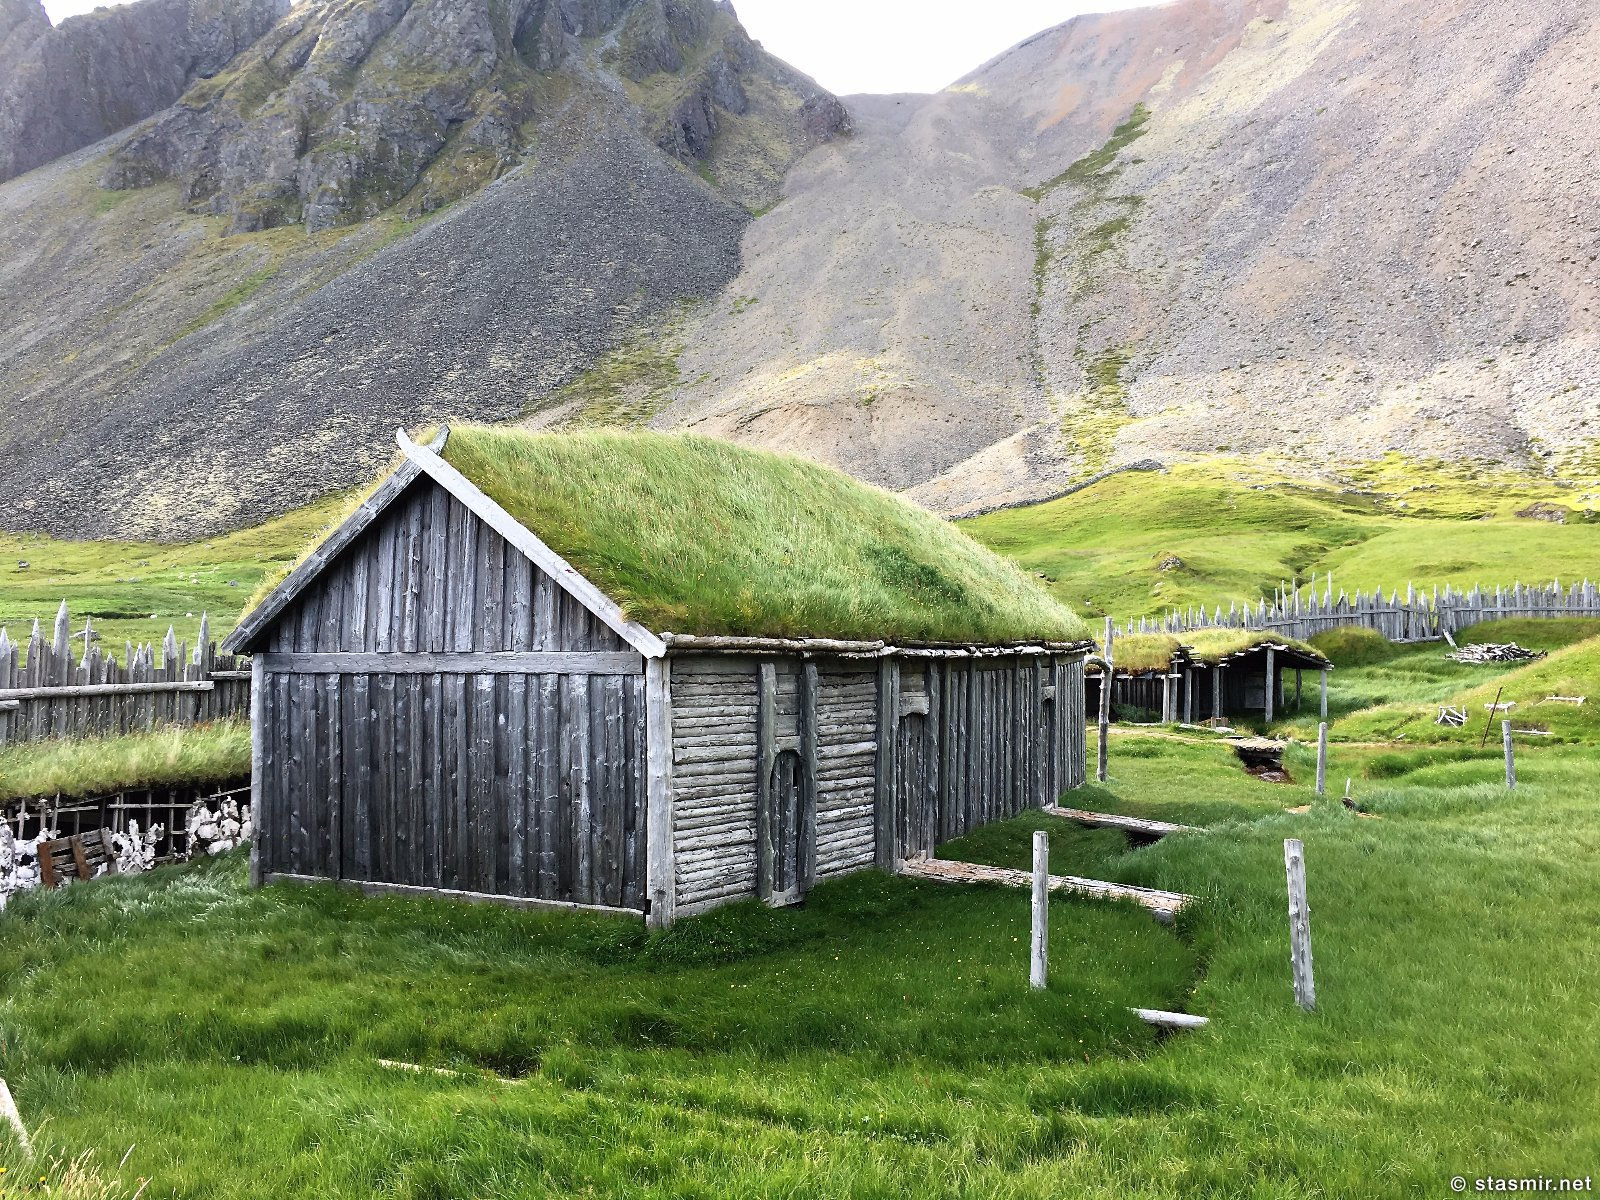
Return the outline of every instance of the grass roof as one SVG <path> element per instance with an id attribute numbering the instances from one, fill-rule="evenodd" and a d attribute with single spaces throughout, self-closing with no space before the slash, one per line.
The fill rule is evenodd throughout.
<path id="1" fill-rule="evenodd" d="M 1183 644 L 1188 648 L 1194 661 L 1210 665 L 1219 662 L 1230 655 L 1246 651 L 1258 646 L 1269 644 L 1285 647 L 1317 663 L 1330 665 L 1326 655 L 1306 642 L 1271 631 L 1253 631 L 1234 629 L 1209 629 L 1187 632 L 1182 635 Z"/>
<path id="2" fill-rule="evenodd" d="M 1307 643 L 1270 632 L 1229 629 L 1186 631 L 1180 634 L 1152 633 L 1131 634 L 1117 638 L 1112 649 L 1117 672 L 1140 673 L 1165 669 L 1182 650 L 1192 662 L 1214 665 L 1227 657 L 1268 643 L 1285 647 L 1313 661 L 1326 664 L 1328 660 L 1323 653 Z"/>
<path id="3" fill-rule="evenodd" d="M 561 435 L 467 426 L 452 428 L 443 457 L 616 601 L 630 618 L 654 630 L 704 635 L 805 636 L 960 643 L 1087 639 L 1085 624 L 1018 568 L 931 513 L 889 492 L 803 458 L 741 447 L 700 436 L 600 430 Z"/>

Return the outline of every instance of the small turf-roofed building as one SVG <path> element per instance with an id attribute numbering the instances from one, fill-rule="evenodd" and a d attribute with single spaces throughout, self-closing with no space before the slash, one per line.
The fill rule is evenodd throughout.
<path id="1" fill-rule="evenodd" d="M 819 879 L 871 865 L 887 868 L 994 819 L 1046 804 L 1084 779 L 1083 624 L 1013 566 L 921 508 L 809 461 L 692 437 L 624 432 L 556 436 L 462 427 L 421 446 L 400 435 L 401 464 L 245 618 L 226 645 L 253 656 L 255 880 L 346 880 L 370 890 L 426 892 L 641 912 L 656 924 L 744 896 L 791 903 Z"/>
<path id="2" fill-rule="evenodd" d="M 1114 685 L 1111 694 L 1111 719 L 1148 722 L 1217 723 L 1243 718 L 1270 721 L 1302 711 L 1306 673 L 1317 673 L 1320 711 L 1326 716 L 1327 684 L 1332 665 L 1325 655 L 1307 643 L 1268 632 L 1221 628 L 1175 634 L 1147 632 L 1113 640 Z M 1098 657 L 1091 665 L 1086 680 L 1086 704 L 1091 712 L 1098 711 L 1104 672 Z"/>

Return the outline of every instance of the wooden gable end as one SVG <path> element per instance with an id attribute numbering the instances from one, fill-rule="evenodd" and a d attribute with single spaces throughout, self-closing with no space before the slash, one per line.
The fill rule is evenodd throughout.
<path id="1" fill-rule="evenodd" d="M 333 558 L 277 615 L 265 635 L 265 649 L 274 654 L 353 653 L 491 653 L 561 651 L 624 652 L 632 649 L 618 634 L 441 485 L 424 474 L 411 482 L 374 522 Z"/>

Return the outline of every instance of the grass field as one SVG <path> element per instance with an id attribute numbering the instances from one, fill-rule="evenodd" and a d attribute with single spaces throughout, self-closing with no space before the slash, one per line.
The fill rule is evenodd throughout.
<path id="1" fill-rule="evenodd" d="M 1370 819 L 1313 799 L 1306 786 L 1264 784 L 1242 774 L 1221 742 L 1118 734 L 1111 783 L 1072 795 L 1073 803 L 1205 824 L 1210 830 L 1138 850 L 1038 815 L 987 829 L 948 849 L 971 859 L 1025 866 L 1031 827 L 1052 830 L 1055 868 L 1194 893 L 1203 900 L 1172 932 L 1130 907 L 1057 898 L 1052 905 L 1052 987 L 1038 995 L 1026 988 L 1026 895 L 1002 889 L 950 888 L 866 874 L 824 885 L 799 912 L 738 905 L 650 938 L 626 922 L 344 896 L 327 888 L 246 890 L 239 858 L 21 900 L 0 920 L 3 1067 L 48 1156 L 93 1150 L 107 1180 L 151 1179 L 147 1195 L 485 1197 L 566 1195 L 1284 1197 L 1444 1195 L 1451 1174 L 1589 1173 L 1600 1155 L 1600 1013 L 1593 1004 L 1600 894 L 1591 886 L 1600 837 L 1592 759 L 1578 747 L 1532 753 L 1515 795 L 1497 785 L 1497 760 L 1430 761 L 1427 751 L 1336 750 L 1335 773 L 1353 775 Z M 1306 840 L 1320 1004 L 1314 1016 L 1295 1009 L 1288 981 L 1281 848 L 1285 835 Z M 1186 1009 L 1213 1017 L 1208 1030 L 1160 1041 L 1123 1011 L 1129 1003 Z M 458 1074 L 384 1069 L 377 1058 L 409 1061 Z"/>
<path id="2" fill-rule="evenodd" d="M 30 1160 L 0 1130 L 0 1196 L 129 1196 L 242 1197 L 848 1196 L 1260 1198 L 1447 1196 L 1451 1176 L 1590 1175 L 1600 1163 L 1599 889 L 1600 809 L 1593 702 L 1561 714 L 1556 737 L 1522 739 L 1517 791 L 1505 790 L 1499 748 L 1429 731 L 1439 703 L 1464 702 L 1476 719 L 1502 683 L 1523 717 L 1551 689 L 1600 689 L 1600 622 L 1520 621 L 1481 626 L 1461 639 L 1517 641 L 1551 657 L 1516 671 L 1448 663 L 1442 646 L 1396 647 L 1347 631 L 1317 641 L 1334 662 L 1332 791 L 1350 787 L 1363 815 L 1311 794 L 1313 713 L 1287 717 L 1289 785 L 1249 778 L 1220 738 L 1168 730 L 1114 730 L 1111 780 L 1070 793 L 1067 803 L 1206 827 L 1146 848 L 1033 813 L 942 847 L 945 856 L 1026 868 L 1033 828 L 1050 830 L 1053 870 L 1192 893 L 1199 901 L 1168 929 L 1134 906 L 1052 899 L 1050 988 L 1026 987 L 1028 902 L 1020 891 L 939 886 L 867 873 L 822 885 L 798 911 L 739 904 L 654 935 L 617 918 L 532 914 L 283 886 L 251 892 L 242 855 L 15 900 L 0 918 L 0 1066 L 39 1142 Z M 1584 574 L 1596 526 L 1553 526 L 1510 515 L 1543 494 L 1495 491 L 1495 516 L 1468 524 L 1471 480 L 1409 494 L 1381 465 L 1349 493 L 1307 488 L 1274 495 L 1205 471 L 1122 477 L 1133 491 L 983 518 L 974 531 L 1057 573 L 1056 594 L 1097 587 L 1120 614 L 1157 606 L 1156 582 L 1212 597 L 1324 561 L 1379 573 L 1413 555 L 1466 581 Z M 76 547 L 29 540 L 34 566 L 109 608 L 159 575 L 177 607 L 242 590 L 294 555 L 329 510 L 189 548 Z M 177 743 L 35 751 L 29 769 L 81 780 L 109 770 L 183 770 L 242 749 L 237 729 Z M 1289 982 L 1282 839 L 1306 841 L 1319 1010 L 1296 1009 Z M 1209 1015 L 1207 1030 L 1162 1039 L 1126 1011 L 1133 1004 Z M 59 603 L 45 587 L 24 595 L 5 575 L 0 612 Z M 1444 531 L 1461 527 L 1478 539 L 1447 562 Z M 63 1165 L 87 1151 L 91 1181 L 67 1185 Z M 1185 569 L 1154 570 L 1171 553 Z"/>
<path id="3" fill-rule="evenodd" d="M 1172 607 L 1255 601 L 1281 582 L 1333 574 L 1336 588 L 1365 589 L 1439 585 L 1504 584 L 1593 577 L 1600 558 L 1600 524 L 1593 523 L 1597 494 L 1571 485 L 1459 468 L 1408 466 L 1395 460 L 1349 471 L 1340 482 L 1307 482 L 1252 463 L 1219 461 L 1174 466 L 1168 473 L 1125 473 L 1059 501 L 991 514 L 961 523 L 969 533 L 1045 578 L 1052 592 L 1084 614 L 1124 618 L 1158 614 Z M 1566 525 L 1515 515 L 1542 504 L 1567 512 Z"/>

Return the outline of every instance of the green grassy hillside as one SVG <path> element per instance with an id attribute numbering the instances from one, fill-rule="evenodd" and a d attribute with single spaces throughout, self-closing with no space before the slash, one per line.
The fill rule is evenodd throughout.
<path id="1" fill-rule="evenodd" d="M 1042 576 L 1055 595 L 1087 615 L 1137 616 L 1159 614 L 1168 608 L 1256 601 L 1280 582 L 1333 573 L 1336 588 L 1490 584 L 1593 577 L 1600 562 L 1600 524 L 1594 523 L 1597 495 L 1553 480 L 1386 462 L 1350 472 L 1337 482 L 1308 482 L 1253 463 L 1218 460 L 1177 466 L 1165 473 L 1125 473 L 1058 501 L 991 514 L 961 523 L 970 534 Z M 1564 511 L 1565 526 L 1517 513 Z"/>

